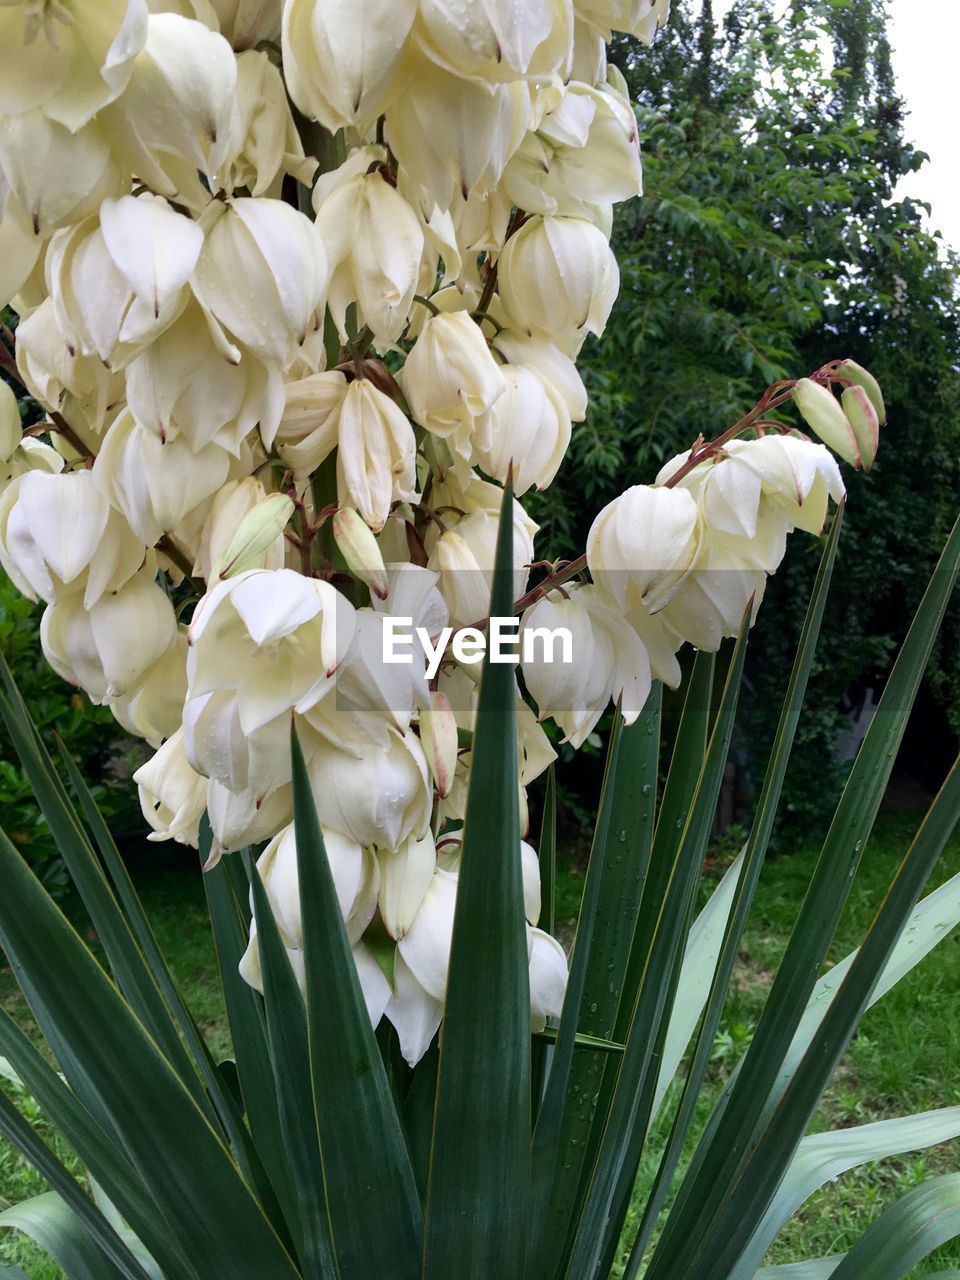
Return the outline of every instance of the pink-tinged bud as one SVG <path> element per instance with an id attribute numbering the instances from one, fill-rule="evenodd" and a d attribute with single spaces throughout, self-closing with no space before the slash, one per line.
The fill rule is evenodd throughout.
<path id="1" fill-rule="evenodd" d="M 456 768 L 458 743 L 456 719 L 447 696 L 440 691 L 431 691 L 431 706 L 420 711 L 420 739 L 440 798 L 448 797 L 452 785 Z"/>
<path id="2" fill-rule="evenodd" d="M 828 388 L 807 378 L 796 381 L 793 391 L 793 398 L 801 415 L 806 423 L 817 436 L 844 460 L 859 469 L 862 464 L 859 444 L 853 428 L 839 402 Z"/>
<path id="3" fill-rule="evenodd" d="M 880 386 L 876 378 L 867 370 L 853 360 L 846 360 L 837 367 L 837 374 L 865 391 L 876 413 L 879 425 L 882 426 L 886 424 L 887 419 L 884 401 Z"/>
<path id="4" fill-rule="evenodd" d="M 841 397 L 842 408 L 854 432 L 858 443 L 863 470 L 869 471 L 875 459 L 879 442 L 879 431 L 880 421 L 875 407 L 866 389 L 861 386 L 854 385 L 844 388 Z"/>
<path id="5" fill-rule="evenodd" d="M 389 583 L 381 552 L 373 534 L 361 516 L 354 510 L 342 507 L 333 515 L 333 532 L 335 541 L 350 571 L 368 586 L 378 599 L 385 600 L 389 592 Z"/>

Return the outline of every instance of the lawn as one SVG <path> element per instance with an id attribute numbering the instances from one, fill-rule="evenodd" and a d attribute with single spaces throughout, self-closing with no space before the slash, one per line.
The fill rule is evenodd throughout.
<path id="1" fill-rule="evenodd" d="M 948 938 L 868 1014 L 828 1093 L 815 1127 L 833 1128 L 960 1103 L 960 932 Z M 154 848 L 136 858 L 137 883 L 163 949 L 205 1034 L 220 1055 L 229 1048 L 199 874 L 188 858 Z M 767 1261 L 778 1262 L 839 1252 L 848 1247 L 884 1206 L 925 1178 L 960 1166 L 960 1142 L 852 1171 L 814 1196 L 782 1233 Z M 748 1042 L 812 870 L 815 849 L 802 849 L 767 864 L 745 940 L 734 989 L 729 999 L 711 1073 L 711 1090 L 718 1090 Z M 868 848 L 830 956 L 840 960 L 860 939 L 915 827 L 919 815 L 901 812 L 882 816 Z M 0 1143 L 0 1201 L 13 1202 L 41 1190 L 43 1185 L 15 1155 Z M 61 1273 L 30 1246 L 12 1234 L 0 1240 L 0 1262 L 17 1262 L 32 1280 L 53 1280 Z M 575 867 L 567 867 L 558 879 L 558 919 L 563 933 L 570 937 L 583 879 Z M 30 1018 L 9 971 L 0 973 L 0 1001 L 27 1025 Z M 923 1276 L 960 1262 L 960 1241 L 939 1251 L 912 1274 Z M 954 838 L 929 887 L 960 871 L 960 838 Z M 708 878 L 716 882 L 730 856 L 722 846 L 709 861 Z M 655 1173 L 658 1131 L 654 1132 L 650 1156 L 641 1169 L 640 1186 Z"/>

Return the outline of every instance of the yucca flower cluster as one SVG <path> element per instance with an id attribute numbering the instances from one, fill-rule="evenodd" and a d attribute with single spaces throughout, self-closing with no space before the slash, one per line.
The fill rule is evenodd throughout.
<path id="1" fill-rule="evenodd" d="M 517 690 L 522 822 L 526 788 L 556 756 L 540 722 L 550 717 L 579 746 L 613 699 L 634 720 L 655 678 L 675 686 L 683 643 L 714 650 L 757 605 L 794 527 L 818 534 L 844 487 L 831 453 L 764 415 L 793 395 L 806 421 L 851 463 L 871 465 L 884 412 L 876 383 L 850 361 L 774 389 L 727 435 L 670 462 L 652 484 L 634 485 L 596 517 L 585 553 L 530 587 L 537 529 L 518 499 L 551 483 L 588 401 L 575 361 L 587 334 L 602 335 L 619 286 L 610 240 L 614 204 L 639 194 L 641 166 L 635 118 L 622 75 L 605 58 L 612 30 L 651 40 L 670 0 L 368 0 L 362 5 L 296 0 L 0 0 L 0 301 L 17 311 L 15 356 L 4 363 L 48 414 L 40 430 L 23 436 L 14 391 L 0 383 L 0 561 L 22 593 L 46 602 L 41 639 L 48 662 L 156 750 L 135 777 L 153 837 L 195 844 L 206 812 L 218 855 L 265 842 L 259 866 L 295 970 L 303 947 L 289 785 L 291 717 L 307 759 L 336 887 L 372 1021 L 388 1017 L 411 1064 L 423 1055 L 442 1019 L 479 666 L 448 657 L 429 679 L 424 655 L 386 666 L 381 643 L 384 617 L 405 616 L 430 634 L 484 622 L 504 485 L 512 484 L 515 597 L 524 628 L 566 626 L 574 637 L 573 663 L 525 660 Z M 537 925 L 541 898 L 536 853 L 523 844 L 533 1026 L 560 1012 L 566 976 L 563 948 Z M 261 983 L 256 935 L 242 964 L 248 982 Z"/>

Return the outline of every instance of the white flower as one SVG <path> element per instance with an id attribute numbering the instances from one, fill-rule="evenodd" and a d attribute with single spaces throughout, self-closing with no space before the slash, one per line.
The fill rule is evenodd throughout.
<path id="1" fill-rule="evenodd" d="M 441 1002 L 445 999 L 458 879 L 457 874 L 438 868 L 434 873 L 414 919 L 398 946 L 398 951 L 418 983 L 433 999 Z"/>
<path id="2" fill-rule="evenodd" d="M 186 515 L 217 491 L 226 480 L 230 470 L 230 453 L 214 442 L 194 451 L 184 435 L 167 442 L 145 427 L 136 424 L 131 413 L 127 409 L 116 420 L 106 435 L 92 472 L 98 486 L 113 506 L 125 516 L 131 527 L 146 544 L 154 546 L 162 535 L 174 529 Z"/>
<path id="3" fill-rule="evenodd" d="M 57 474 L 34 470 L 14 481 L 0 500 L 0 561 L 20 591 L 30 599 L 42 598 L 49 603 L 81 591 L 85 608 L 93 607 L 107 590 L 120 588 L 142 567 L 145 548 L 99 491 L 89 470 Z"/>
<path id="4" fill-rule="evenodd" d="M 284 407 L 284 385 L 278 366 L 261 360 L 251 352 L 242 352 L 227 340 L 220 326 L 193 298 L 177 320 L 129 363 L 125 371 L 127 402 L 136 422 L 168 443 L 182 435 L 190 450 L 199 452 L 212 442 L 236 456 L 251 431 L 258 425 L 265 445 L 270 447 Z"/>
<path id="5" fill-rule="evenodd" d="M 645 44 L 650 44 L 658 28 L 666 22 L 670 9 L 670 0 L 573 0 L 578 14 L 586 21 L 597 27 L 606 40 L 612 31 L 620 31 L 639 37 Z"/>
<path id="6" fill-rule="evenodd" d="M 383 526 L 395 501 L 416 501 L 416 442 L 412 426 L 406 416 L 393 400 L 366 378 L 357 378 L 348 385 L 339 410 L 337 470 L 339 501 L 356 508 L 372 529 L 379 531 Z"/>
<path id="7" fill-rule="evenodd" d="M 520 496 L 534 485 L 539 491 L 547 488 L 555 476 L 569 444 L 571 432 L 570 413 L 564 397 L 533 368 L 520 364 L 502 368 L 506 389 L 478 423 L 473 440 L 472 457 L 487 474 L 504 483 L 512 467 L 514 491 Z"/>
<path id="8" fill-rule="evenodd" d="M 39 109 L 21 115 L 0 117 L 0 168 L 18 208 L 22 209 L 34 231 L 45 237 L 58 227 L 77 222 L 96 212 L 103 198 L 122 194 L 129 185 L 129 176 L 119 168 L 112 154 L 107 136 L 97 122 L 92 122 L 75 133 L 45 116 Z"/>
<path id="9" fill-rule="evenodd" d="M 236 851 L 267 840 L 292 821 L 292 794 L 290 785 L 278 788 L 265 797 L 256 788 L 235 792 L 213 779 L 206 784 L 206 806 L 213 837 L 210 862 L 216 862 L 222 854 Z"/>
<path id="10" fill-rule="evenodd" d="M 111 700 L 109 704 L 111 712 L 124 729 L 133 735 L 144 739 L 156 749 L 180 728 L 187 689 L 186 672 L 186 659 L 187 647 L 185 630 L 178 628 L 172 644 L 145 672 L 135 688 L 125 696 Z"/>
<path id="11" fill-rule="evenodd" d="M 99 109 L 119 96 L 130 78 L 132 61 L 147 39 L 147 0 L 97 0 L 93 4 L 72 5 L 40 3 L 35 0 L 15 0 L 0 6 L 0 114 L 16 115 L 36 107 L 72 131 L 80 129 Z"/>
<path id="12" fill-rule="evenodd" d="M 647 610 L 654 612 L 665 604 L 691 566 L 698 549 L 698 513 L 696 501 L 686 489 L 637 485 L 630 488 L 602 509 L 594 521 L 587 539 L 587 557 L 591 575 L 607 594 L 622 607 L 641 602 Z"/>
<path id="13" fill-rule="evenodd" d="M 152 830 L 147 840 L 159 841 L 172 839 L 195 847 L 199 840 L 199 823 L 206 806 L 206 781 L 191 769 L 184 752 L 182 736 L 179 730 L 169 738 L 150 759 L 135 772 L 133 780 L 138 786 L 141 810 Z"/>
<path id="14" fill-rule="evenodd" d="M 57 329 L 54 300 L 48 297 L 18 324 L 16 338 L 18 370 L 30 392 L 48 410 L 62 413 L 82 440 L 92 449 L 97 448 L 103 427 L 113 412 L 113 406 L 123 397 L 123 376 L 110 371 L 96 355 L 83 355 L 76 351 L 71 352 Z"/>
<path id="15" fill-rule="evenodd" d="M 504 188 L 518 206 L 531 213 L 572 215 L 597 220 L 596 208 L 632 198 L 642 190 L 642 172 L 636 118 L 628 97 L 610 84 L 595 89 L 591 84 L 569 82 L 558 102 L 544 115 L 535 134 L 530 132 L 504 173 Z"/>
<path id="16" fill-rule="evenodd" d="M 440 576 L 440 589 L 449 609 L 451 622 L 457 625 L 472 625 L 486 618 L 489 611 L 499 516 L 491 512 L 479 510 L 470 513 L 441 535 L 433 546 L 428 563 Z M 516 503 L 513 525 L 513 593 L 515 600 L 524 593 L 533 555 L 533 536 L 528 519 Z"/>
<path id="17" fill-rule="evenodd" d="M 203 245 L 203 233 L 199 225 L 176 211 L 161 197 L 145 194 L 105 200 L 100 209 L 100 225 L 107 251 L 137 297 L 157 318 L 175 299 L 194 271 Z"/>
<path id="18" fill-rule="evenodd" d="M 289 368 L 311 331 L 317 326 L 329 275 L 323 246 L 310 220 L 291 206 L 279 200 L 243 197 L 221 206 L 206 221 L 206 239 L 193 280 L 193 288 L 200 301 L 232 335 L 263 360 L 277 362 L 284 369 Z"/>
<path id="19" fill-rule="evenodd" d="M 826 521 L 830 499 L 838 503 L 846 491 L 833 455 L 823 446 L 794 435 L 769 435 L 753 440 L 734 440 L 725 445 L 722 454 L 699 465 L 678 483 L 696 496 L 712 538 L 737 539 L 729 545 L 739 554 L 755 560 L 758 565 L 773 573 L 782 558 L 786 533 L 795 526 L 819 535 Z M 656 480 L 661 484 L 685 462 L 687 455 L 678 455 L 663 467 Z"/>
<path id="20" fill-rule="evenodd" d="M 281 457 L 293 470 L 298 481 L 304 480 L 312 474 L 338 444 L 339 412 L 348 387 L 345 375 L 341 371 L 330 370 L 285 383 L 285 404 L 276 435 L 276 446 Z"/>
<path id="21" fill-rule="evenodd" d="M 457 192 L 465 199 L 473 194 L 484 196 L 498 185 L 508 161 L 522 141 L 531 119 L 530 87 L 520 82 L 492 86 L 456 77 L 422 58 L 412 65 L 402 91 L 387 107 L 385 137 L 407 177 L 436 205 L 449 209 Z"/>
<path id="22" fill-rule="evenodd" d="M 15 194 L 8 191 L 4 199 L 6 181 L 0 172 L 0 306 L 7 306 L 25 285 L 35 268 L 42 248 L 42 241 L 34 229 L 31 218 Z"/>
<path id="23" fill-rule="evenodd" d="M 394 987 L 384 1011 L 385 1015 L 397 1032 L 402 1055 L 410 1067 L 415 1066 L 427 1051 L 441 1023 L 443 1015 L 443 1001 L 430 995 L 414 976 L 398 947 L 395 959 Z"/>
<path id="24" fill-rule="evenodd" d="M 22 442 L 22 425 L 17 398 L 8 382 L 0 382 L 0 460 L 8 462 Z"/>
<path id="25" fill-rule="evenodd" d="M 749 606 L 748 626 L 753 624 L 765 588 L 766 570 L 757 567 L 751 558 L 742 558 L 721 541 L 712 539 L 706 530 L 700 553 L 690 573 L 685 577 L 658 616 L 680 638 L 705 651 L 716 651 L 724 638 L 738 634 Z"/>
<path id="26" fill-rule="evenodd" d="M 635 722 L 641 711 L 651 688 L 650 664 L 644 644 L 620 612 L 604 602 L 596 586 L 571 587 L 567 598 L 557 591 L 535 603 L 523 615 L 523 630 L 529 637 L 538 628 L 551 632 L 564 627 L 571 636 L 569 660 L 542 638 L 535 646 L 531 659 L 522 662 L 525 683 L 538 705 L 540 719 L 553 718 L 575 748 L 581 746 L 592 731 L 610 700 L 621 699 L 621 711 L 628 724 Z"/>
<path id="27" fill-rule="evenodd" d="M 31 471 L 38 471 L 51 474 L 59 474 L 63 467 L 64 460 L 60 454 L 50 446 L 34 438 L 25 436 L 10 457 L 0 463 L 0 493 L 3 493 L 14 479 Z"/>
<path id="28" fill-rule="evenodd" d="M 385 613 L 370 609 L 359 609 L 356 614 L 356 627 L 351 647 L 339 672 L 335 701 L 336 715 L 348 717 L 357 730 L 361 730 L 374 742 L 385 748 L 390 744 L 391 729 L 406 733 L 415 709 L 428 704 L 429 693 L 425 672 L 425 658 L 419 644 L 408 650 L 413 660 L 409 663 L 388 663 L 383 660 Z M 314 720 L 318 728 L 336 738 L 338 734 L 336 726 Z M 321 715 L 329 711 L 330 707 L 323 707 Z"/>
<path id="29" fill-rule="evenodd" d="M 225 689 L 236 692 L 239 720 L 244 734 L 250 734 L 292 708 L 309 709 L 328 692 L 354 632 L 354 609 L 329 583 L 305 577 L 291 569 L 252 570 L 219 583 L 199 602 L 189 629 L 188 681 L 190 698 Z"/>
<path id="30" fill-rule="evenodd" d="M 563 398 L 572 421 L 579 422 L 585 418 L 587 410 L 587 391 L 573 359 L 543 335 L 531 335 L 510 329 L 501 329 L 490 344 L 509 364 L 526 366 L 536 370 L 544 382 Z"/>
<path id="31" fill-rule="evenodd" d="M 519 328 L 550 336 L 556 344 L 575 352 L 587 332 L 601 335 L 619 288 L 619 269 L 604 233 L 583 218 L 533 217 L 507 240 L 498 263 L 498 287 L 507 313 Z"/>
<path id="32" fill-rule="evenodd" d="M 396 851 L 376 851 L 380 869 L 378 905 L 387 932 L 395 939 L 403 939 L 410 927 L 432 882 L 436 864 L 436 852 L 432 834 L 429 830 L 421 837 L 410 836 Z"/>
<path id="33" fill-rule="evenodd" d="M 355 124 L 361 127 L 377 118 L 393 91 L 405 41 L 417 9 L 416 0 L 307 0 L 287 0 L 283 12 L 282 43 L 283 65 L 291 98 L 305 115 L 320 122 L 332 132 Z"/>
<path id="34" fill-rule="evenodd" d="M 397 340 L 406 326 L 417 285 L 424 248 L 424 231 L 411 204 L 378 172 L 362 173 L 325 194 L 321 184 L 313 191 L 317 225 L 332 272 L 328 303 L 342 340 L 347 339 L 346 312 L 352 302 L 357 306 L 358 322 L 369 326 L 379 347 Z"/>
<path id="35" fill-rule="evenodd" d="M 88 609 L 79 595 L 71 595 L 47 607 L 41 620 L 41 643 L 48 662 L 64 679 L 83 688 L 95 703 L 124 696 L 135 689 L 150 668 L 172 644 L 176 634 L 176 616 L 166 592 L 156 584 L 151 568 L 147 567 L 120 589 L 107 592 Z"/>
<path id="36" fill-rule="evenodd" d="M 531 1030 L 542 1032 L 549 1018 L 559 1018 L 562 1011 L 568 973 L 567 961 L 563 949 L 558 941 L 540 929 L 528 929 L 530 999 L 531 1005 Z"/>
<path id="37" fill-rule="evenodd" d="M 290 740 L 291 716 L 282 712 L 262 725 L 245 731 L 241 719 L 237 691 L 229 688 L 192 696 L 188 684 L 186 701 L 181 707 L 185 748 L 192 767 L 234 793 L 250 792 L 260 803 L 270 794 L 289 782 L 291 777 Z"/>
<path id="38" fill-rule="evenodd" d="M 427 429 L 442 438 L 456 436 L 458 432 L 471 432 L 478 417 L 488 411 L 505 389 L 505 379 L 488 348 L 482 330 L 466 312 L 440 313 L 428 318 L 404 366 L 400 381 L 414 419 Z"/>
<path id="39" fill-rule="evenodd" d="M 394 993 L 385 1013 L 398 1032 L 403 1057 L 413 1067 L 426 1051 L 441 1022 L 447 986 L 458 878 L 454 870 L 436 869 L 410 927 L 397 944 Z M 531 1028 L 542 1029 L 548 1017 L 560 1016 L 568 971 L 563 950 L 557 942 L 538 929 L 527 926 L 527 942 L 530 971 Z M 528 845 L 521 848 L 521 863 L 524 874 L 525 910 L 529 918 L 536 919 L 539 912 L 539 880 L 536 855 Z"/>
<path id="40" fill-rule="evenodd" d="M 135 218 L 108 216 L 103 226 L 93 217 L 54 234 L 44 263 L 57 329 L 70 354 L 96 355 L 112 367 L 119 368 L 144 344 L 152 339 L 174 319 L 186 300 L 182 287 L 195 259 L 197 227 L 188 219 L 165 206 L 158 198 L 128 198 L 137 209 Z M 184 251 L 164 252 L 179 228 L 184 230 Z M 136 234 L 147 238 L 134 245 L 130 243 L 128 221 L 136 225 Z M 107 226 L 113 247 L 107 243 Z M 155 216 L 161 206 L 165 216 Z"/>
<path id="41" fill-rule="evenodd" d="M 318 814 L 323 824 L 345 832 L 363 844 L 396 851 L 410 837 L 422 837 L 429 828 L 432 794 L 428 781 L 427 765 L 419 742 L 413 734 L 389 730 L 387 747 L 378 746 L 354 731 L 348 751 L 323 739 L 319 739 L 308 762 Z"/>
<path id="42" fill-rule="evenodd" d="M 349 938 L 371 1021 L 376 1027 L 390 997 L 390 986 L 368 949 L 360 940 L 376 909 L 379 880 L 379 866 L 372 850 L 361 848 L 357 843 L 333 830 L 322 829 L 325 852 Z M 295 829 L 289 824 L 273 838 L 258 860 L 257 866 L 289 960 L 302 990 L 304 986 L 303 926 L 300 898 Z M 263 991 L 263 981 L 257 924 L 252 920 L 248 948 L 240 963 L 240 975 L 252 986 Z"/>
<path id="43" fill-rule="evenodd" d="M 489 80 L 511 80 L 523 75 L 538 80 L 548 80 L 555 74 L 565 74 L 572 51 L 573 12 L 568 0 L 482 0 L 466 5 L 454 0 L 421 0 L 417 32 L 422 47 L 429 57 L 456 75 Z"/>
<path id="44" fill-rule="evenodd" d="M 139 178 L 160 194 L 185 196 L 192 205 L 206 203 L 195 172 L 204 174 L 212 191 L 219 190 L 219 177 L 231 144 L 230 124 L 237 91 L 237 61 L 228 41 L 202 23 L 170 12 L 150 15 L 146 43 L 134 62 L 127 91 L 105 117 L 116 148 Z"/>
<path id="45" fill-rule="evenodd" d="M 230 144 L 220 175 L 221 184 L 226 192 L 246 187 L 252 196 L 279 196 L 283 173 L 289 173 L 309 185 L 317 164 L 316 160 L 305 156 L 290 108 L 280 70 L 272 64 L 265 53 L 249 49 L 237 58 L 237 90 L 230 125 Z"/>
<path id="46" fill-rule="evenodd" d="M 352 943 L 359 941 L 376 908 L 379 873 L 376 859 L 351 838 L 323 827 L 321 833 L 340 909 Z M 257 861 L 257 866 L 285 947 L 296 950 L 303 950 L 303 933 L 298 872 L 296 835 L 293 825 L 289 825 L 271 840 Z"/>

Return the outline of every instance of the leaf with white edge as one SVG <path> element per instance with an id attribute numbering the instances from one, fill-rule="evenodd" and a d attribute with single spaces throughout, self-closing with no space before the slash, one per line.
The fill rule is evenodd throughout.
<path id="1" fill-rule="evenodd" d="M 922 900 L 913 911 L 871 997 L 871 1007 L 920 962 L 960 923 L 960 872 Z M 787 1054 L 771 1100 L 773 1104 L 794 1073 L 857 953 L 852 952 L 829 970 L 818 982 Z"/>
<path id="2" fill-rule="evenodd" d="M 913 1268 L 933 1251 L 960 1234 L 960 1173 L 952 1173 L 926 1182 L 910 1191 L 881 1214 L 860 1238 L 833 1273 L 834 1280 L 901 1280 L 913 1273 Z"/>
<path id="3" fill-rule="evenodd" d="M 749 1280 L 783 1225 L 817 1189 L 847 1171 L 863 1164 L 935 1145 L 960 1135 L 960 1107 L 950 1107 L 840 1130 L 809 1135 L 803 1139 L 777 1192 L 757 1230 L 728 1280 Z"/>
<path id="4" fill-rule="evenodd" d="M 4 1093 L 0 1093 L 0 1134 L 26 1159 L 51 1187 L 77 1222 L 77 1227 L 89 1240 L 92 1247 L 116 1275 L 128 1280 L 148 1280 L 147 1274 L 111 1224 L 73 1176 L 36 1132 Z"/>
<path id="5" fill-rule="evenodd" d="M 656 1117 L 696 1027 L 706 1002 L 743 862 L 742 852 L 731 865 L 691 928 L 685 950 L 676 996 L 664 1046 L 662 1063 L 651 1116 Z"/>
<path id="6" fill-rule="evenodd" d="M 124 1274 L 106 1260 L 86 1231 L 79 1219 L 55 1192 L 47 1192 L 12 1206 L 0 1214 L 0 1229 L 6 1228 L 18 1230 L 27 1236 L 54 1259 L 70 1280 L 116 1280 Z"/>
<path id="7" fill-rule="evenodd" d="M 825 1258 L 762 1268 L 756 1274 L 754 1280 L 826 1280 L 834 1274 L 844 1255 L 840 1254 Z"/>

